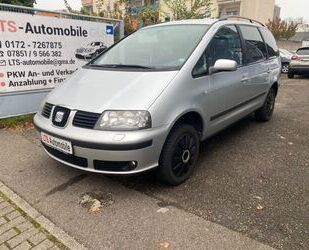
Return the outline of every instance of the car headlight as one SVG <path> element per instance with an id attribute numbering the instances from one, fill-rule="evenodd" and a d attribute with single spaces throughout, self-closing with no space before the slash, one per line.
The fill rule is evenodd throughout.
<path id="1" fill-rule="evenodd" d="M 146 129 L 151 127 L 151 116 L 149 112 L 147 111 L 118 111 L 114 110 L 116 111 L 105 111 L 100 118 L 96 126 L 96 129 L 107 130 L 135 130 Z"/>
<path id="2" fill-rule="evenodd" d="M 90 49 L 86 49 L 85 52 L 87 53 L 91 53 L 97 51 L 93 48 L 88 48 Z"/>

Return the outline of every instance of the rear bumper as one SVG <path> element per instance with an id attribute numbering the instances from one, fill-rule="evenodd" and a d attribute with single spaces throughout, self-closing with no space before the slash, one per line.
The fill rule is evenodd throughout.
<path id="1" fill-rule="evenodd" d="M 309 74 L 309 64 L 308 66 L 306 65 L 290 65 L 289 69 L 289 73 L 298 74 Z"/>
<path id="2" fill-rule="evenodd" d="M 72 167 L 86 171 L 99 173 L 123 175 L 139 173 L 157 167 L 158 165 L 160 154 L 168 132 L 168 127 L 162 127 L 146 130 L 122 132 L 112 131 L 103 131 L 91 129 L 78 128 L 71 125 L 70 120 L 67 127 L 61 128 L 53 126 L 50 120 L 38 114 L 34 118 L 34 122 L 36 129 L 40 132 L 44 132 L 53 136 L 67 140 L 71 142 L 73 147 L 73 155 L 69 155 L 44 145 L 44 149 L 49 156 L 62 163 Z"/>

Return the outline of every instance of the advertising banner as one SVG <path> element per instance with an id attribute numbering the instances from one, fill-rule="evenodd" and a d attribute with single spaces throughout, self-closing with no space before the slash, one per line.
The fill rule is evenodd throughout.
<path id="1" fill-rule="evenodd" d="M 113 25 L 104 23 L 79 20 L 65 19 L 54 17 L 8 12 L 1 12 L 0 19 L 0 97 L 2 93 L 53 88 L 65 80 L 70 75 L 89 60 L 108 47 L 114 43 Z"/>

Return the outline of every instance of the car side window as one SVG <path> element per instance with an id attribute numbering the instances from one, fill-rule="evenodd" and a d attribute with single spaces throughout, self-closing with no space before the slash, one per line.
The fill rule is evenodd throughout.
<path id="1" fill-rule="evenodd" d="M 226 59 L 235 60 L 239 66 L 243 65 L 243 54 L 241 46 L 241 42 L 239 34 L 235 26 L 233 25 L 229 25 L 223 27 L 217 32 L 208 45 L 206 49 L 198 61 L 194 68 L 192 73 L 195 77 L 208 74 L 209 68 L 215 64 L 218 59 Z"/>
<path id="2" fill-rule="evenodd" d="M 260 28 L 260 30 L 261 32 L 267 47 L 268 55 L 269 58 L 271 58 L 279 56 L 279 50 L 277 45 L 275 39 L 270 31 L 264 28 Z"/>
<path id="3" fill-rule="evenodd" d="M 257 27 L 244 25 L 239 25 L 240 29 L 245 42 L 246 48 L 246 64 L 257 62 L 263 60 L 267 58 L 267 50 L 265 44 Z"/>

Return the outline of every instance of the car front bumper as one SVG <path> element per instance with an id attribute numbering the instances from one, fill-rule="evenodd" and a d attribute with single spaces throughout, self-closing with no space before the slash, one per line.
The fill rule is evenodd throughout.
<path id="1" fill-rule="evenodd" d="M 159 163 L 160 154 L 168 132 L 168 126 L 163 126 L 146 130 L 132 131 L 104 131 L 74 127 L 71 122 L 74 114 L 70 115 L 66 128 L 60 128 L 53 125 L 50 119 L 46 118 L 37 113 L 34 118 L 34 125 L 39 132 L 44 132 L 48 134 L 71 142 L 73 149 L 73 155 L 66 154 L 43 144 L 45 150 L 49 156 L 60 162 L 72 167 L 87 171 L 99 173 L 123 175 L 139 173 L 157 167 Z"/>
<path id="2" fill-rule="evenodd" d="M 82 53 L 84 54 L 76 53 L 75 56 L 76 58 L 81 59 L 90 59 L 94 56 L 95 52 L 91 53 Z"/>

